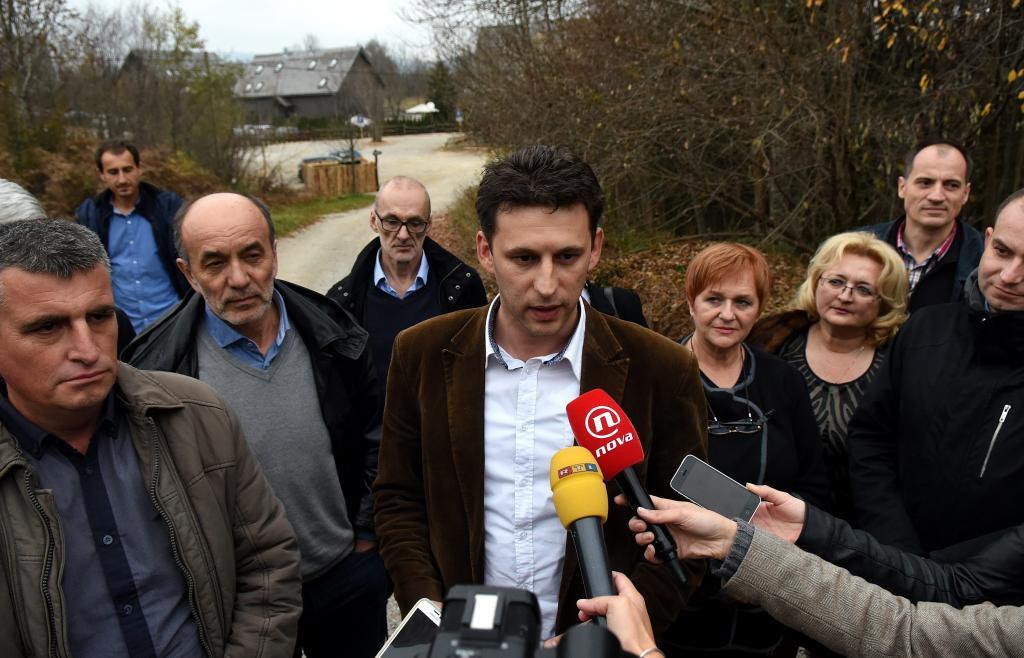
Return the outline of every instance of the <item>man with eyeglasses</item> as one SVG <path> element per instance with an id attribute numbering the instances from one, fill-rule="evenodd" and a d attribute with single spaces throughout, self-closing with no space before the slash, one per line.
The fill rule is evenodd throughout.
<path id="1" fill-rule="evenodd" d="M 393 342 L 399 332 L 422 321 L 450 311 L 479 307 L 487 303 L 486 293 L 478 273 L 427 236 L 430 225 L 431 205 L 426 188 L 417 180 L 399 175 L 385 183 L 379 191 L 370 214 L 370 226 L 379 235 L 362 250 L 348 275 L 329 289 L 327 296 L 347 310 L 367 329 L 379 383 L 382 391 L 386 382 Z"/>
<path id="2" fill-rule="evenodd" d="M 339 643 L 344 643 L 344 656 L 373 657 L 386 638 L 387 573 L 377 552 L 369 485 L 375 476 L 380 432 L 381 404 L 366 333 L 347 313 L 321 295 L 277 278 L 276 235 L 269 210 L 258 200 L 231 192 L 204 196 L 178 211 L 173 224 L 178 266 L 195 292 L 131 343 L 121 357 L 139 368 L 179 372 L 209 384 L 224 397 L 239 417 L 245 435 L 295 531 L 301 556 L 303 611 L 298 623 L 297 651 L 310 658 L 339 655 Z"/>
<path id="3" fill-rule="evenodd" d="M 883 543 L 950 561 L 971 555 L 1009 527 L 1024 523 L 1024 453 L 1019 444 L 1024 435 L 1024 189 L 1009 196 L 998 209 L 994 227 L 986 229 L 984 250 L 978 267 L 967 279 L 964 302 L 930 306 L 915 313 L 894 338 L 889 355 L 848 425 L 848 443 L 853 504 L 862 527 Z"/>

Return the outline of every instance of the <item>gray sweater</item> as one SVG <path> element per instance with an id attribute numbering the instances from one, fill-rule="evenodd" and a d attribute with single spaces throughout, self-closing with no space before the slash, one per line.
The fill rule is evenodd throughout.
<path id="1" fill-rule="evenodd" d="M 724 585 L 723 592 L 736 598 L 761 606 L 776 619 L 848 656 L 993 656 L 1024 655 L 1024 607 L 983 604 L 957 609 L 945 604 L 927 602 L 914 604 L 796 547 L 756 527 L 750 545 L 734 574 Z"/>

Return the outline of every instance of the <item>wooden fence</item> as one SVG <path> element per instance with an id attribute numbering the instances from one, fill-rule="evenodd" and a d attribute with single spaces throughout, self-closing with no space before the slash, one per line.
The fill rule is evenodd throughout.
<path id="1" fill-rule="evenodd" d="M 317 196 L 337 196 L 361 193 L 376 193 L 378 183 L 376 165 L 373 161 L 356 164 L 347 164 L 332 162 L 324 163 L 311 163 L 303 165 L 303 180 L 307 190 Z"/>

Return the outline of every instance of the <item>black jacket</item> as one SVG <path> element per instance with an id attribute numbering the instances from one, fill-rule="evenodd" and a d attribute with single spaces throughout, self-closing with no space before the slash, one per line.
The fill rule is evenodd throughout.
<path id="1" fill-rule="evenodd" d="M 275 280 L 275 289 L 283 298 L 291 326 L 295 328 L 309 352 L 322 415 L 330 436 L 337 469 L 352 525 L 358 529 L 372 530 L 372 501 L 368 492 L 376 471 L 382 403 L 367 345 L 367 334 L 344 310 L 317 293 L 281 280 Z M 140 369 L 171 371 L 194 377 L 198 373 L 197 335 L 205 315 L 205 304 L 202 296 L 192 293 L 168 314 L 142 332 L 122 353 L 121 359 Z"/>
<path id="2" fill-rule="evenodd" d="M 984 248 L 984 241 L 980 233 L 961 219 L 956 218 L 957 234 L 948 251 L 917 284 L 908 302 L 908 312 L 912 313 L 925 306 L 963 300 L 965 282 L 968 277 L 977 267 Z M 859 229 L 873 234 L 896 248 L 898 228 L 906 218 L 902 217 L 895 220 Z"/>
<path id="3" fill-rule="evenodd" d="M 1024 312 L 987 312 L 974 275 L 970 276 L 966 288 L 968 302 L 927 307 L 912 316 L 893 341 L 889 356 L 850 422 L 847 432 L 854 506 L 862 527 L 881 541 L 922 555 L 1024 522 L 1024 450 L 1020 449 L 1024 434 Z"/>
<path id="4" fill-rule="evenodd" d="M 426 258 L 432 276 L 438 276 L 440 303 L 445 312 L 479 307 L 487 304 L 487 295 L 478 273 L 427 236 L 423 245 L 423 253 Z M 349 274 L 329 289 L 326 296 L 350 312 L 358 322 L 363 323 L 367 293 L 372 285 L 376 254 L 380 247 L 380 238 L 375 238 L 360 251 Z"/>
<path id="5" fill-rule="evenodd" d="M 846 522 L 808 504 L 806 520 L 797 545 L 863 578 L 913 602 L 924 601 L 940 602 L 959 607 L 990 601 L 998 605 L 1024 605 L 1024 524 L 1000 533 L 976 553 L 959 562 L 946 563 L 912 554 L 880 543 L 868 533 L 854 529 Z"/>
<path id="6" fill-rule="evenodd" d="M 630 289 L 615 287 L 603 287 L 591 282 L 587 282 L 586 289 L 591 306 L 600 312 L 632 322 L 646 328 L 648 325 L 643 313 L 641 300 L 636 292 Z"/>
<path id="7" fill-rule="evenodd" d="M 140 196 L 135 211 L 150 221 L 160 260 L 175 290 L 181 298 L 191 289 L 185 278 L 176 265 L 177 252 L 174 245 L 172 220 L 184 201 L 179 196 L 170 191 L 163 190 L 145 182 L 141 182 L 139 189 Z M 96 232 L 105 248 L 109 249 L 109 228 L 114 209 L 111 201 L 113 193 L 108 189 L 94 197 L 86 199 L 75 211 L 76 219 L 78 223 Z"/>

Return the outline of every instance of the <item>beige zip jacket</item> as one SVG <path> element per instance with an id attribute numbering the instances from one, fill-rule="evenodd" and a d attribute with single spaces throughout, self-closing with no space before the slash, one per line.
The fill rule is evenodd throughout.
<path id="1" fill-rule="evenodd" d="M 115 392 L 124 403 L 143 478 L 155 507 L 168 527 L 174 558 L 184 574 L 193 615 L 207 656 L 292 656 L 301 608 L 299 554 L 293 531 L 243 437 L 237 417 L 206 384 L 177 374 L 140 371 L 120 362 Z M 52 495 L 40 490 L 17 441 L 0 425 L 0 657 L 69 656 L 68 625 L 74 622 L 74 610 L 68 610 L 61 589 L 62 579 L 75 577 L 64 571 L 64 539 Z"/>
<path id="2" fill-rule="evenodd" d="M 981 604 L 958 609 L 942 603 L 924 602 L 915 604 L 755 527 L 753 540 L 737 571 L 723 586 L 723 593 L 763 607 L 775 618 L 817 640 L 833 650 L 848 656 L 916 656 L 960 658 L 966 656 L 1024 656 L 1024 607 Z"/>

